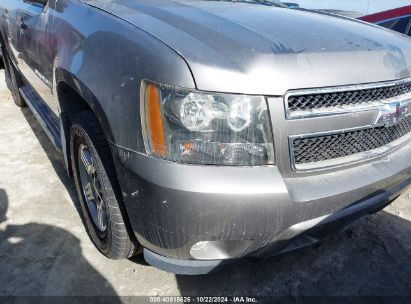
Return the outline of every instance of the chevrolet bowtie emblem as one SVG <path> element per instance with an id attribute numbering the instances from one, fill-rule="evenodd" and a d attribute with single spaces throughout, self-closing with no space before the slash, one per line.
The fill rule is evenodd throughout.
<path id="1" fill-rule="evenodd" d="M 395 125 L 411 113 L 408 113 L 410 101 L 406 102 L 402 102 L 398 101 L 399 102 L 393 102 L 387 103 L 380 107 L 377 117 L 374 123 L 374 126 L 382 126 L 389 127 Z"/>

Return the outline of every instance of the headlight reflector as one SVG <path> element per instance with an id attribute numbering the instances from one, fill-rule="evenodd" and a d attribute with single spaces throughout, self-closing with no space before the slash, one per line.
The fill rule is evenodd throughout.
<path id="1" fill-rule="evenodd" d="M 250 125 L 252 118 L 252 113 L 253 109 L 251 103 L 251 99 L 247 97 L 238 97 L 230 104 L 229 111 L 227 117 L 227 122 L 230 129 L 236 132 L 240 132 Z"/>
<path id="2" fill-rule="evenodd" d="M 147 153 L 168 160 L 185 163 L 223 165 L 232 165 L 251 166 L 273 164 L 274 160 L 273 142 L 267 106 L 265 97 L 214 93 L 207 93 L 151 83 L 142 82 L 142 95 L 141 114 L 143 131 Z"/>
<path id="3" fill-rule="evenodd" d="M 189 93 L 182 101 L 180 108 L 180 115 L 181 121 L 186 128 L 191 131 L 199 131 L 203 129 L 208 127 L 213 118 L 212 108 L 213 98 L 209 95 L 202 95 L 193 93 Z"/>

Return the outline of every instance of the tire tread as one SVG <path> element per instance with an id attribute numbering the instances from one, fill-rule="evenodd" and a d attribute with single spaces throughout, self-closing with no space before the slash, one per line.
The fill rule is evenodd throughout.
<path id="1" fill-rule="evenodd" d="M 125 211 L 120 205 L 121 193 L 114 162 L 109 144 L 101 127 L 93 112 L 85 111 L 77 114 L 72 125 L 82 127 L 89 138 L 94 149 L 96 150 L 99 161 L 102 165 L 101 171 L 106 174 L 102 181 L 105 195 L 107 192 L 106 200 L 109 210 L 109 219 L 111 227 L 110 232 L 111 238 L 110 250 L 104 254 L 108 257 L 114 259 L 118 259 L 131 257 L 136 251 L 137 247 L 130 237 L 125 220 L 126 216 L 124 215 Z M 74 161 L 72 166 L 75 166 Z"/>

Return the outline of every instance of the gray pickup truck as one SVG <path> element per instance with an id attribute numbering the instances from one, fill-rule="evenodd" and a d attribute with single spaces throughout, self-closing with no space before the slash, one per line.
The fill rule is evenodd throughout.
<path id="1" fill-rule="evenodd" d="M 131 0 L 0 0 L 0 41 L 15 104 L 22 107 L 28 105 L 56 147 L 64 156 L 68 172 L 74 179 L 81 205 L 80 214 L 90 238 L 101 253 L 110 258 L 119 259 L 142 253 L 148 263 L 164 270 L 182 274 L 202 274 L 243 258 L 264 258 L 314 243 L 333 233 L 347 229 L 362 217 L 381 210 L 411 184 L 411 40 L 404 36 L 363 22 L 316 12 L 287 8 L 273 1 Z"/>

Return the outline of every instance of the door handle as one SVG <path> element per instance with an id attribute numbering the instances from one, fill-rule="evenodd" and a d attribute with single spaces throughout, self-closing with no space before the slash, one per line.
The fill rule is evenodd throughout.
<path id="1" fill-rule="evenodd" d="M 27 29 L 27 25 L 24 22 L 22 17 L 20 16 L 18 17 L 17 18 L 16 23 L 19 28 L 23 29 Z"/>

